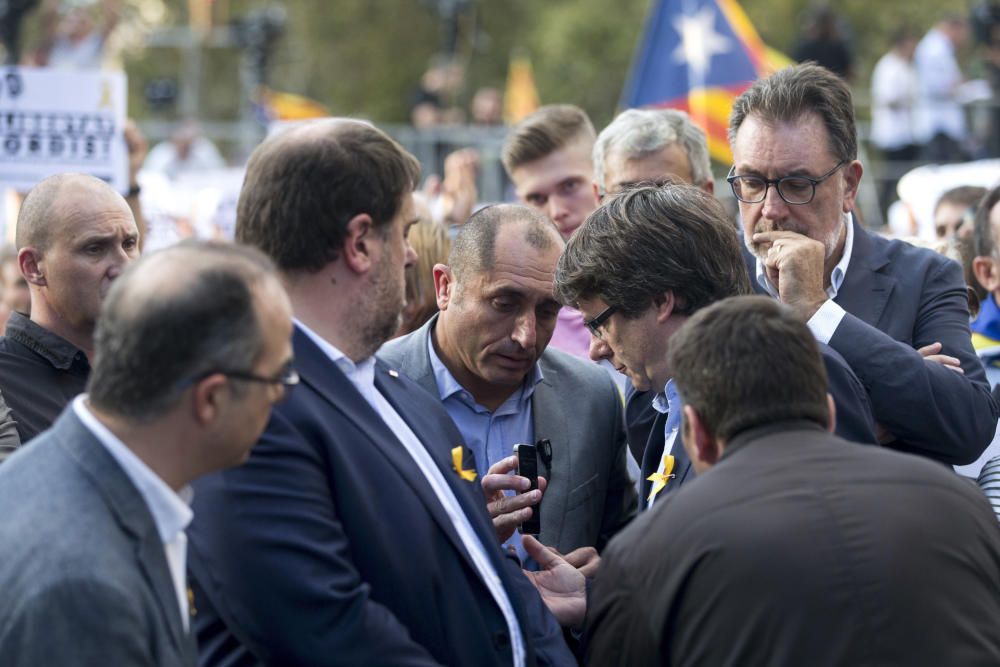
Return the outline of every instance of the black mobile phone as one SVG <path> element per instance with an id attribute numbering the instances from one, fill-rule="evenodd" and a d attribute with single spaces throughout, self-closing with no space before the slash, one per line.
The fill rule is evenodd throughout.
<path id="1" fill-rule="evenodd" d="M 514 453 L 518 461 L 518 475 L 525 477 L 530 481 L 531 485 L 527 492 L 538 488 L 538 460 L 536 446 L 529 444 L 515 444 Z M 530 534 L 535 535 L 540 532 L 540 502 L 532 507 L 532 516 L 520 525 L 519 529 L 522 534 Z"/>

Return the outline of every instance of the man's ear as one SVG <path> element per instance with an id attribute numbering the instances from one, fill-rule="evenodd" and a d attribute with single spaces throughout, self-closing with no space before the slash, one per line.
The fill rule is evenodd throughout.
<path id="1" fill-rule="evenodd" d="M 984 256 L 976 256 L 972 262 L 972 267 L 975 278 L 980 285 L 987 291 L 991 293 L 996 293 L 1000 288 L 1000 272 L 998 270 L 996 261 L 992 257 Z"/>
<path id="2" fill-rule="evenodd" d="M 447 265 L 438 263 L 433 266 L 433 277 L 435 288 L 436 301 L 439 311 L 446 311 L 452 299 L 456 285 L 455 286 L 454 274 L 451 268 Z"/>
<path id="3" fill-rule="evenodd" d="M 853 160 L 843 167 L 843 176 L 845 184 L 845 191 L 842 212 L 849 213 L 853 211 L 857 195 L 863 172 L 863 165 L 857 160 Z"/>
<path id="4" fill-rule="evenodd" d="M 669 318 L 677 306 L 676 300 L 671 289 L 653 298 L 653 306 L 656 311 L 656 319 L 658 323 L 665 323 Z"/>
<path id="5" fill-rule="evenodd" d="M 191 402 L 192 416 L 199 425 L 206 426 L 212 423 L 219 415 L 222 409 L 222 402 L 231 395 L 231 389 L 228 378 L 220 373 L 215 373 L 199 381 L 193 388 L 191 392 Z"/>
<path id="6" fill-rule="evenodd" d="M 592 186 L 595 198 L 599 203 L 603 202 L 603 197 L 600 185 L 596 182 L 592 181 Z"/>
<path id="7" fill-rule="evenodd" d="M 19 269 L 22 275 L 28 283 L 38 286 L 47 286 L 42 265 L 42 257 L 40 252 L 33 246 L 27 246 L 20 250 L 17 257 Z"/>
<path id="8" fill-rule="evenodd" d="M 710 195 L 714 195 L 714 188 L 715 184 L 713 179 L 708 179 L 701 184 L 701 189 Z"/>
<path id="9" fill-rule="evenodd" d="M 699 471 L 709 468 L 717 463 L 722 454 L 723 449 L 722 444 L 715 439 L 708 427 L 696 410 L 691 405 L 683 405 L 683 416 L 685 425 L 684 434 L 684 444 L 689 456 Z"/>
<path id="10" fill-rule="evenodd" d="M 347 224 L 344 241 L 343 252 L 344 264 L 353 271 L 360 274 L 368 273 L 372 268 L 375 262 L 372 254 L 374 241 L 378 234 L 375 228 L 374 223 L 370 215 L 366 213 L 362 213 L 353 217 Z"/>

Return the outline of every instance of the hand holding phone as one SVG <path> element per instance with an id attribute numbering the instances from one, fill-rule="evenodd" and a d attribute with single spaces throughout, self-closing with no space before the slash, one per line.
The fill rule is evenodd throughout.
<path id="1" fill-rule="evenodd" d="M 536 446 L 529 444 L 516 444 L 513 449 L 518 462 L 518 475 L 527 478 L 530 483 L 530 487 L 525 493 L 538 488 L 538 458 Z M 534 535 L 540 533 L 540 516 L 541 502 L 532 507 L 532 516 L 520 525 L 519 530 L 522 534 L 530 534 Z"/>

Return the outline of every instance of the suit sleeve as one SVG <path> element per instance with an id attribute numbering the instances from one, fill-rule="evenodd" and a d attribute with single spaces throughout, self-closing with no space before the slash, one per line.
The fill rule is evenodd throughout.
<path id="1" fill-rule="evenodd" d="M 426 666 L 436 664 L 424 648 L 412 640 L 407 630 L 387 607 L 373 601 L 353 562 L 348 538 L 338 517 L 320 456 L 279 412 L 275 412 L 251 459 L 241 467 L 205 479 L 196 487 L 195 506 L 198 539 L 192 540 L 192 562 L 211 552 L 215 562 L 192 563 L 192 571 L 207 592 L 216 611 L 256 658 L 267 664 L 324 665 L 330 664 Z M 201 643 L 201 631 L 217 625 L 204 613 L 195 617 Z M 199 507 L 206 501 L 212 510 L 199 513 Z"/>
<path id="2" fill-rule="evenodd" d="M 874 419 L 869 397 L 860 381 L 844 359 L 834 350 L 828 346 L 820 343 L 828 379 L 828 391 L 834 400 L 836 408 L 836 434 L 848 441 L 867 444 L 877 444 Z"/>
<path id="3" fill-rule="evenodd" d="M 614 438 L 612 454 L 613 458 L 610 468 L 610 478 L 608 482 L 601 527 L 596 547 L 600 552 L 614 536 L 635 517 L 637 510 L 637 497 L 635 486 L 628 473 L 626 456 L 627 439 L 621 398 L 609 377 L 608 382 L 611 387 L 610 398 L 614 406 L 613 432 Z"/>
<path id="4" fill-rule="evenodd" d="M 896 436 L 897 441 L 888 446 L 899 450 L 923 455 L 950 464 L 966 464 L 976 460 L 993 438 L 997 422 L 998 408 L 989 391 L 983 368 L 972 347 L 968 324 L 969 318 L 966 293 L 959 265 L 952 261 L 943 261 L 929 271 L 923 285 L 911 346 L 896 340 L 849 313 L 844 316 L 830 343 L 845 359 L 868 390 L 876 419 Z M 959 358 L 964 374 L 957 373 L 938 363 L 923 359 L 916 349 L 936 342 L 942 343 L 942 353 Z"/>
<path id="5" fill-rule="evenodd" d="M 105 667 L 109 665 L 128 665 L 134 667 L 157 667 L 157 660 L 148 647 L 150 631 L 143 619 L 147 616 L 128 595 L 108 584 L 89 580 L 67 580 L 48 587 L 32 598 L 25 601 L 13 615 L 13 622 L 0 630 L 0 654 L 6 667 L 36 667 L 42 665 L 72 665 L 80 667 Z"/>

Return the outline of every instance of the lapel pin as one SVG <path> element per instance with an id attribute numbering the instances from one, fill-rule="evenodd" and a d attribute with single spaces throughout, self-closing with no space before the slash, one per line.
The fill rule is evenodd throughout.
<path id="1" fill-rule="evenodd" d="M 397 371 L 393 370 L 389 370 L 388 373 L 391 377 L 395 378 L 399 378 L 399 374 Z"/>

